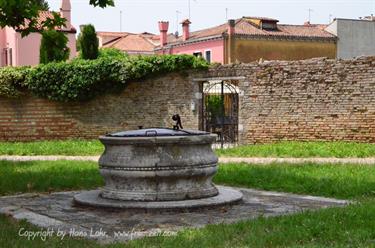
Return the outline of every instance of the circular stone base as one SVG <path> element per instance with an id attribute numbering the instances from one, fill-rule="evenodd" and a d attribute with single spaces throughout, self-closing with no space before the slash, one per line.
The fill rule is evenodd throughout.
<path id="1" fill-rule="evenodd" d="M 180 210 L 187 209 L 198 208 L 211 207 L 232 204 L 238 202 L 242 200 L 243 194 L 240 192 L 229 187 L 217 186 L 219 193 L 218 195 L 213 197 L 201 199 L 174 201 L 147 202 L 141 201 L 126 201 L 106 199 L 99 196 L 101 190 L 96 190 L 83 192 L 74 196 L 74 200 L 77 204 L 89 206 L 94 207 L 109 208 L 130 209 L 156 209 L 154 210 L 163 209 L 182 209 Z"/>

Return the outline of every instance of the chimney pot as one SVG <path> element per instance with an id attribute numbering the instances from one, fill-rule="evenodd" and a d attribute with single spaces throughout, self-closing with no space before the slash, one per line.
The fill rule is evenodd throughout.
<path id="1" fill-rule="evenodd" d="M 159 23 L 160 39 L 160 44 L 161 46 L 165 46 L 167 43 L 167 34 L 169 26 L 169 22 L 165 21 L 160 21 Z"/>
<path id="2" fill-rule="evenodd" d="M 235 31 L 235 20 L 231 19 L 229 20 L 228 21 L 228 34 L 230 35 L 234 35 Z"/>
<path id="3" fill-rule="evenodd" d="M 183 40 L 185 41 L 189 39 L 190 37 L 190 27 L 191 21 L 190 23 L 189 19 L 184 20 L 183 22 L 181 22 L 183 30 Z"/>

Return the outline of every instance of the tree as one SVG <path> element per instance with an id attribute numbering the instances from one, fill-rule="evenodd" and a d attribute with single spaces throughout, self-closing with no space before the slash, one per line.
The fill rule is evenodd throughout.
<path id="1" fill-rule="evenodd" d="M 49 5 L 48 2 L 47 2 L 44 0 L 35 0 L 39 5 L 41 10 L 47 11 L 49 9 Z"/>
<path id="2" fill-rule="evenodd" d="M 69 58 L 70 50 L 67 46 L 68 40 L 68 39 L 64 33 L 54 30 L 46 30 L 42 32 L 42 39 L 40 49 L 40 63 L 46 64 L 47 63 L 52 62 L 65 61 Z"/>
<path id="3" fill-rule="evenodd" d="M 31 32 L 36 32 L 41 30 L 37 28 L 37 21 L 40 10 L 44 10 L 46 6 L 45 4 L 46 2 L 42 0 L 0 0 L 0 27 L 8 26 L 18 30 L 22 30 L 22 36 L 26 36 Z M 54 12 L 53 14 L 53 18 L 48 18 L 40 24 L 43 29 L 52 29 L 63 26 L 66 21 L 65 19 L 61 17 L 58 13 Z M 94 6 L 98 6 L 103 8 L 109 6 L 114 6 L 114 0 L 89 0 L 89 3 Z"/>
<path id="4" fill-rule="evenodd" d="M 79 53 L 81 50 L 81 46 L 80 41 L 82 38 L 82 32 L 80 32 L 77 38 L 76 47 L 76 49 Z"/>
<path id="5" fill-rule="evenodd" d="M 84 26 L 82 31 L 82 35 L 80 36 L 78 41 L 80 45 L 81 55 L 83 59 L 87 59 L 91 60 L 97 58 L 99 54 L 99 42 L 96 33 L 95 28 L 93 25 L 89 24 Z"/>

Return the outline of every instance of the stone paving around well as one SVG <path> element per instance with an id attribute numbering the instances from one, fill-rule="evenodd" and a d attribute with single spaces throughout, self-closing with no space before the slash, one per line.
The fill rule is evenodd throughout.
<path id="1" fill-rule="evenodd" d="M 247 158 L 229 157 L 219 157 L 219 163 L 237 163 L 260 164 L 283 163 L 297 164 L 308 163 L 325 164 L 329 163 L 334 164 L 364 164 L 375 165 L 375 157 L 363 158 L 323 158 L 319 157 L 303 158 L 285 158 L 263 157 L 251 157 Z M 55 161 L 59 160 L 82 161 L 92 161 L 96 162 L 99 160 L 99 156 L 13 156 L 3 155 L 5 156 L 0 156 L 0 160 L 15 161 Z"/>
<path id="2" fill-rule="evenodd" d="M 243 193 L 244 197 L 241 203 L 230 206 L 177 212 L 173 211 L 152 211 L 104 209 L 78 206 L 73 203 L 73 196 L 79 192 L 66 192 L 47 194 L 28 194 L 13 196 L 0 197 L 0 214 L 5 214 L 16 219 L 24 219 L 37 226 L 53 231 L 55 235 L 59 233 L 61 238 L 66 237 L 82 237 L 96 240 L 101 243 L 124 242 L 132 239 L 161 234 L 168 235 L 173 235 L 178 231 L 184 228 L 199 228 L 208 224 L 231 223 L 263 216 L 268 217 L 295 213 L 307 210 L 313 210 L 330 207 L 339 207 L 347 205 L 349 201 L 325 198 L 264 191 L 240 188 L 235 188 Z"/>

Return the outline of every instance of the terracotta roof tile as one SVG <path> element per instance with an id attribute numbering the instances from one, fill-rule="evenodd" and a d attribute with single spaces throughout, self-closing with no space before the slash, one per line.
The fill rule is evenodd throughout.
<path id="1" fill-rule="evenodd" d="M 259 17 L 249 16 L 245 16 L 242 18 L 253 19 L 267 21 L 269 21 L 278 22 L 279 20 L 267 17 Z"/>
<path id="2" fill-rule="evenodd" d="M 142 35 L 138 34 L 129 34 L 113 42 L 104 45 L 104 47 L 116 48 L 123 51 L 134 52 L 153 52 L 154 48 L 160 44 L 155 44 L 150 40 Z"/>
<path id="3" fill-rule="evenodd" d="M 244 17 L 236 20 L 235 30 L 235 34 L 239 35 L 258 36 L 280 37 L 297 38 L 314 38 L 331 39 L 336 37 L 323 29 L 327 26 L 320 24 L 302 25 L 295 25 L 277 24 L 277 30 L 271 30 L 261 29 L 247 20 L 248 19 L 253 19 L 273 21 L 278 21 L 275 19 L 264 17 Z M 219 36 L 227 32 L 228 26 L 226 23 L 221 25 L 193 32 L 191 32 L 189 40 L 202 39 L 211 37 L 215 36 Z M 172 44 L 180 43 L 184 42 L 181 35 Z"/>
<path id="4" fill-rule="evenodd" d="M 39 16 L 37 20 L 37 24 L 36 26 L 40 31 L 42 28 L 42 22 L 44 22 L 48 18 L 53 19 L 53 15 L 51 11 L 39 11 Z M 70 27 L 63 27 L 55 28 L 58 30 L 68 32 L 76 32 L 76 30 L 71 24 Z M 25 25 L 20 27 L 20 30 L 27 28 L 30 22 L 29 20 L 26 20 Z"/>
<path id="5" fill-rule="evenodd" d="M 124 36 L 129 34 L 133 34 L 132 33 L 126 32 L 113 32 L 101 31 L 97 31 L 97 35 L 100 36 L 105 37 L 103 36 L 115 37 L 119 37 Z"/>
<path id="6" fill-rule="evenodd" d="M 226 32 L 228 27 L 227 24 L 223 24 L 212 28 L 202 29 L 204 30 L 195 31 L 190 33 L 190 39 L 208 37 L 222 34 Z M 180 36 L 178 40 L 182 40 L 182 36 Z"/>
<path id="7" fill-rule="evenodd" d="M 284 37 L 282 36 L 294 37 L 299 38 L 297 37 L 314 38 L 331 38 L 335 37 L 335 36 L 323 30 L 320 26 L 316 25 L 293 25 L 277 24 L 277 30 L 267 30 L 258 28 L 251 24 L 245 20 L 240 20 L 236 25 L 236 29 L 234 33 L 244 35 L 252 35 L 273 36 L 277 36 Z"/>
<path id="8" fill-rule="evenodd" d="M 128 33 L 122 37 L 120 37 L 103 45 L 105 47 L 116 48 L 123 51 L 138 53 L 153 53 L 155 48 L 160 45 L 160 37 L 161 36 L 145 32 L 140 34 L 136 34 Z M 174 42 L 176 37 L 172 34 L 168 34 L 168 42 Z"/>

